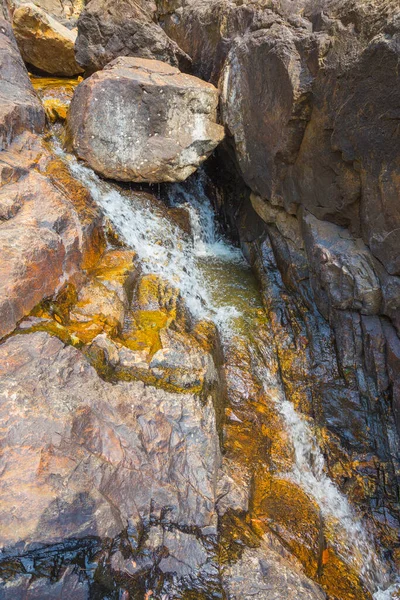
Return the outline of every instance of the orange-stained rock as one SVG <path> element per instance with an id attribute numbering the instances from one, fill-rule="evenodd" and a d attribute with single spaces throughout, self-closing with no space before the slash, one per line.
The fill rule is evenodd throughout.
<path id="1" fill-rule="evenodd" d="M 33 136 L 27 134 L 16 141 L 9 151 L 0 155 L 0 171 L 8 169 L 8 176 L 0 189 L 0 245 L 2 249 L 0 256 L 0 337 L 11 332 L 19 320 L 44 298 L 53 294 L 66 279 L 77 274 L 81 268 L 91 265 L 93 259 L 103 251 L 104 245 L 100 213 L 86 192 L 75 204 L 74 192 L 83 190 L 70 176 L 62 178 L 63 172 L 51 172 L 52 156 L 41 141 Z M 49 175 L 44 174 L 49 166 Z"/>
<path id="2" fill-rule="evenodd" d="M 44 77 L 38 77 L 31 75 L 31 81 L 34 89 L 41 100 L 48 119 L 52 123 L 59 121 L 65 121 L 70 103 L 75 89 L 82 78 L 71 79 Z"/>
<path id="3" fill-rule="evenodd" d="M 78 296 L 78 301 L 70 314 L 71 321 L 86 322 L 99 319 L 112 327 L 121 328 L 123 324 L 125 313 L 124 304 L 114 290 L 110 290 L 100 282 L 93 280 L 84 285 L 80 290 Z"/>
<path id="4" fill-rule="evenodd" d="M 29 64 L 47 73 L 62 76 L 73 76 L 84 71 L 76 62 L 74 46 L 78 30 L 67 28 L 45 11 L 31 2 L 28 2 L 16 7 L 13 14 L 13 28 L 23 59 Z"/>

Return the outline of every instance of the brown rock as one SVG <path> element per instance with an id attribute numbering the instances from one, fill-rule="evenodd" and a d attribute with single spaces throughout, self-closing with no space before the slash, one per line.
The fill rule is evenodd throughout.
<path id="1" fill-rule="evenodd" d="M 334 224 L 318 220 L 312 215 L 305 212 L 303 219 L 303 233 L 304 241 L 311 272 L 311 281 L 317 305 L 322 314 L 327 318 L 331 308 L 357 310 L 366 315 L 378 314 L 381 308 L 382 294 L 379 280 L 375 272 L 373 258 L 370 252 L 361 239 L 354 239 L 347 230 Z"/>
<path id="2" fill-rule="evenodd" d="M 16 136 L 26 130 L 34 132 L 39 132 L 43 130 L 45 125 L 45 116 L 43 108 L 35 95 L 26 69 L 19 52 L 10 24 L 1 17 L 0 22 L 0 150 L 6 148 Z"/>
<path id="3" fill-rule="evenodd" d="M 295 562 L 292 557 L 287 556 L 283 547 L 274 549 L 269 542 L 267 535 L 258 548 L 246 548 L 239 560 L 225 567 L 223 571 L 223 584 L 228 597 L 233 600 L 273 600 L 280 598 L 290 600 L 324 600 L 326 596 L 322 589 L 306 577 L 300 565 Z"/>
<path id="4" fill-rule="evenodd" d="M 68 24 L 68 21 L 77 19 L 80 13 L 84 9 L 85 0 L 32 0 L 34 5 L 44 10 L 45 12 L 58 20 L 64 21 Z M 12 4 L 16 6 L 26 3 L 24 0 L 11 0 Z"/>
<path id="5" fill-rule="evenodd" d="M 4 164 L 13 171 L 14 177 L 0 189 L 0 211 L 7 220 L 0 221 L 0 236 L 2 251 L 0 258 L 0 337 L 4 336 L 13 330 L 17 322 L 45 297 L 51 295 L 62 285 L 64 278 L 70 277 L 81 267 L 88 266 L 104 247 L 104 240 L 100 229 L 101 221 L 100 214 L 86 194 L 84 205 L 74 204 L 73 195 L 74 190 L 73 179 L 68 178 L 70 198 L 62 189 L 66 182 L 61 180 L 62 172 L 56 177 L 49 177 L 34 168 L 40 160 L 44 169 L 48 163 L 51 172 L 51 156 L 39 139 L 27 134 L 14 143 L 10 150 L 1 156 L 0 167 Z"/>
<path id="6" fill-rule="evenodd" d="M 100 73 L 96 73 L 79 85 L 71 104 L 68 122 L 71 141 L 77 155 L 104 176 L 125 181 L 146 182 L 182 181 L 195 171 L 224 137 L 223 128 L 216 123 L 218 98 L 218 92 L 213 86 L 191 76 L 182 74 L 175 68 L 161 62 L 130 58 L 120 58 L 111 63 Z"/>
<path id="7" fill-rule="evenodd" d="M 211 399 L 204 404 L 195 396 L 188 394 L 183 398 L 136 382 L 111 384 L 102 381 L 80 352 L 45 333 L 14 336 L 0 346 L 0 393 L 2 398 L 0 414 L 3 454 L 0 480 L 1 546 L 9 548 L 22 541 L 26 544 L 54 544 L 69 537 L 84 538 L 91 535 L 114 537 L 129 524 L 137 528 L 141 519 L 148 522 L 149 517 L 158 518 L 163 510 L 163 519 L 187 527 L 212 527 L 214 533 L 216 524 L 214 483 L 220 459 L 214 414 Z"/>
<path id="8" fill-rule="evenodd" d="M 154 9 L 153 3 L 146 0 L 139 2 L 132 0 L 92 0 L 81 14 L 78 23 L 78 35 L 76 43 L 77 61 L 87 72 L 91 73 L 104 67 L 107 63 L 120 56 L 132 56 L 163 61 L 182 68 L 189 66 L 190 58 L 166 34 L 161 27 L 152 20 Z"/>
<path id="9" fill-rule="evenodd" d="M 43 10 L 31 3 L 26 3 L 16 8 L 13 15 L 13 29 L 23 58 L 26 62 L 47 73 L 62 76 L 73 76 L 83 71 L 76 62 L 74 48 L 77 32 L 66 27 Z"/>

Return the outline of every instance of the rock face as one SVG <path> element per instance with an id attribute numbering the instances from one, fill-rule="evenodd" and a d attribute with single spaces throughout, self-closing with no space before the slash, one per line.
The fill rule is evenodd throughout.
<path id="1" fill-rule="evenodd" d="M 399 54 L 399 7 L 395 0 L 388 0 L 383 7 L 377 2 L 337 1 L 282 3 L 272 9 L 260 1 L 239 6 L 227 0 L 192 0 L 164 8 L 165 29 L 193 59 L 194 71 L 216 82 L 220 76 L 223 120 L 232 136 L 237 160 L 244 180 L 252 190 L 271 202 L 292 210 L 294 206 L 303 205 L 319 219 L 326 219 L 348 227 L 363 239 L 391 275 L 398 275 L 399 215 L 397 210 L 399 158 L 395 140 L 398 88 L 397 66 Z M 393 94 L 387 95 L 387 89 L 393 89 Z"/>
<path id="2" fill-rule="evenodd" d="M 31 2 L 17 7 L 13 15 L 13 28 L 23 58 L 26 62 L 47 73 L 62 76 L 73 76 L 83 71 L 76 61 L 74 47 L 76 36 L 76 30 L 70 30 L 44 11 Z"/>
<path id="3" fill-rule="evenodd" d="M 43 332 L 13 336 L 0 346 L 0 390 L 3 457 L 0 481 L 0 510 L 3 524 L 0 542 L 2 546 L 0 594 L 2 598 L 25 599 L 65 597 L 80 600 L 106 593 L 110 588 L 128 598 L 143 598 L 155 588 L 160 592 L 157 597 L 182 598 L 182 589 L 209 598 L 219 598 L 224 591 L 234 598 L 274 598 L 277 588 L 284 597 L 323 600 L 323 591 L 306 577 L 300 566 L 272 535 L 256 543 L 256 548 L 245 550 L 240 559 L 231 561 L 220 573 L 217 528 L 217 505 L 220 492 L 217 481 L 220 476 L 221 456 L 211 396 L 202 400 L 197 395 L 169 393 L 136 381 L 110 383 L 102 380 L 80 351 Z M 80 573 L 83 559 L 87 565 L 84 574 Z M 25 574 L 13 578 L 15 570 Z"/>
<path id="4" fill-rule="evenodd" d="M 9 334 L 15 327 L 17 322 L 47 295 L 51 295 L 63 283 L 64 279 L 77 274 L 80 268 L 86 269 L 104 248 L 104 238 L 101 228 L 101 217 L 89 196 L 54 158 L 42 140 L 34 134 L 43 131 L 45 124 L 45 112 L 34 92 L 9 24 L 2 20 L 0 27 L 0 147 L 2 151 L 0 157 L 0 236 L 2 250 L 0 260 L 0 337 Z"/>
<path id="5" fill-rule="evenodd" d="M 215 122 L 219 94 L 213 86 L 191 76 L 182 74 L 175 68 L 158 61 L 130 58 L 119 58 L 112 62 L 100 73 L 96 73 L 79 85 L 72 101 L 68 121 L 69 135 L 76 154 L 100 174 L 117 180 L 154 183 L 185 180 L 204 161 L 224 136 L 223 128 Z"/>
<path id="6" fill-rule="evenodd" d="M 100 214 L 87 193 L 69 176 L 63 173 L 59 163 L 54 164 L 54 160 L 40 139 L 30 134 L 21 135 L 7 151 L 1 154 L 0 161 L 1 182 L 0 191 L 0 235 L 2 251 L 0 259 L 1 282 L 0 287 L 0 338 L 11 332 L 18 321 L 46 296 L 53 294 L 66 278 L 71 277 L 81 268 L 87 268 L 102 251 L 104 246 Z M 73 204 L 69 195 L 73 189 L 76 194 Z M 82 202 L 81 206 L 77 201 L 80 192 Z M 53 172 L 58 168 L 58 173 Z"/>
<path id="7" fill-rule="evenodd" d="M 1 17 L 0 22 L 0 150 L 4 149 L 11 143 L 14 138 L 24 131 L 40 132 L 44 129 L 45 121 L 45 116 L 43 108 L 35 95 L 26 69 L 18 49 L 10 24 Z"/>
<path id="8" fill-rule="evenodd" d="M 380 283 L 374 268 L 373 258 L 370 252 L 361 239 L 355 240 L 346 229 L 333 224 L 318 220 L 313 215 L 305 213 L 303 220 L 303 234 L 306 251 L 311 274 L 311 281 L 315 298 L 320 311 L 328 320 L 330 309 L 355 310 L 368 315 L 379 314 L 381 307 L 382 296 Z"/>
<path id="9" fill-rule="evenodd" d="M 1 346 L 3 371 L 1 375 L 2 419 L 8 430 L 1 447 L 7 448 L 4 458 L 0 503 L 3 523 L 0 545 L 9 548 L 21 542 L 51 544 L 60 542 L 67 538 L 84 538 L 91 535 L 113 538 L 129 525 L 135 530 L 152 515 L 159 519 L 163 511 L 170 522 L 181 526 L 216 529 L 214 478 L 220 462 L 219 448 L 212 405 L 202 406 L 198 398 L 187 394 L 184 398 L 145 386 L 139 382 L 111 384 L 102 381 L 79 352 L 42 332 L 14 337 Z"/>
<path id="10" fill-rule="evenodd" d="M 241 177 L 253 193 L 253 206 L 271 233 L 272 249 L 286 285 L 309 303 L 310 281 L 312 295 L 320 311 L 331 322 L 342 358 L 349 369 L 351 352 L 358 352 L 348 339 L 343 311 L 349 311 L 357 322 L 357 338 L 364 336 L 361 323 L 367 315 L 388 318 L 399 333 L 399 274 L 400 220 L 397 202 L 400 170 L 397 125 L 399 86 L 397 66 L 400 54 L 399 37 L 400 10 L 397 1 L 336 1 L 275 3 L 267 8 L 263 2 L 238 3 L 227 0 L 189 0 L 185 2 L 164 2 L 160 4 L 160 15 L 166 31 L 192 58 L 194 72 L 220 84 L 221 114 L 229 136 L 220 156 L 225 166 L 233 155 Z M 248 204 L 246 231 L 239 225 L 243 240 L 249 241 L 260 233 Z M 388 373 L 382 336 L 377 334 L 372 342 Z M 226 211 L 238 211 L 227 203 Z"/>
<path id="11" fill-rule="evenodd" d="M 76 43 L 76 51 L 77 61 L 87 72 L 91 73 L 104 67 L 107 63 L 120 56 L 132 56 L 163 61 L 184 69 L 190 65 L 190 59 L 179 47 L 176 43 L 169 38 L 160 26 L 153 21 L 152 16 L 155 7 L 147 0 L 141 2 L 120 0 L 92 0 L 81 14 L 78 23 L 78 37 Z"/>

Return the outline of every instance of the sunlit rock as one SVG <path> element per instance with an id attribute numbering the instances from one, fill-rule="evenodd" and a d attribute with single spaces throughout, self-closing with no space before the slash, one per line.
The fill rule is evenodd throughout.
<path id="1" fill-rule="evenodd" d="M 70 20 L 76 20 L 85 5 L 85 0 L 33 0 L 33 4 L 42 9 L 52 16 L 59 20 L 67 22 Z M 26 3 L 24 0 L 11 0 L 11 3 L 16 6 Z"/>
<path id="2" fill-rule="evenodd" d="M 184 68 L 190 65 L 190 59 L 153 19 L 156 4 L 151 0 L 91 0 L 84 9 L 78 21 L 78 35 L 76 43 L 76 54 L 78 63 L 89 73 L 102 69 L 107 63 L 120 56 L 131 56 L 164 61 L 176 67 Z"/>
<path id="3" fill-rule="evenodd" d="M 44 110 L 34 92 L 27 71 L 20 54 L 10 24 L 0 17 L 0 150 L 6 148 L 16 136 L 26 130 L 37 132 L 43 131 L 45 124 L 45 115 Z"/>
<path id="4" fill-rule="evenodd" d="M 71 176 L 61 172 L 52 173 L 52 157 L 40 139 L 32 135 L 21 136 L 1 157 L 0 169 L 6 179 L 0 189 L 0 243 L 2 250 L 0 258 L 0 337 L 12 332 L 18 321 L 32 310 L 44 297 L 52 295 L 62 284 L 64 280 L 77 274 L 80 268 L 91 266 L 91 261 L 100 255 L 105 246 L 101 228 L 101 218 L 89 195 Z"/>
<path id="5" fill-rule="evenodd" d="M 13 15 L 13 28 L 23 59 L 28 63 L 46 73 L 63 76 L 73 76 L 83 71 L 76 61 L 74 47 L 76 36 L 76 30 L 70 30 L 33 3 L 27 3 L 17 7 Z"/>
<path id="6" fill-rule="evenodd" d="M 68 121 L 70 138 L 76 154 L 95 170 L 106 177 L 127 181 L 156 183 L 170 181 L 182 181 L 195 171 L 224 137 L 224 129 L 216 123 L 218 99 L 218 92 L 213 86 L 194 77 L 180 73 L 178 69 L 161 62 L 132 58 L 120 58 L 109 64 L 102 72 L 96 73 L 79 85 L 72 101 Z"/>
<path id="7" fill-rule="evenodd" d="M 1 546 L 11 548 L 19 543 L 54 544 L 69 538 L 81 539 L 89 536 L 114 537 L 130 524 L 132 528 L 161 517 L 184 527 L 209 528 L 214 532 L 216 525 L 215 500 L 215 480 L 220 462 L 220 454 L 211 399 L 204 403 L 194 395 L 186 394 L 184 398 L 136 382 L 111 384 L 103 381 L 79 351 L 44 333 L 13 336 L 0 347 L 0 381 L 2 436 L 3 458 L 0 480 Z"/>

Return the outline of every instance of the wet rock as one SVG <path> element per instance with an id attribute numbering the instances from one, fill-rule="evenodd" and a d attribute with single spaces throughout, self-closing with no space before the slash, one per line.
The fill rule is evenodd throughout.
<path id="1" fill-rule="evenodd" d="M 0 202 L 2 212 L 7 214 L 7 220 L 0 222 L 0 235 L 2 250 L 0 261 L 0 337 L 10 333 L 21 318 L 27 314 L 44 298 L 53 294 L 61 286 L 63 279 L 74 276 L 79 269 L 86 267 L 103 252 L 104 241 L 101 229 L 101 216 L 86 191 L 82 198 L 82 205 L 71 193 L 75 191 L 72 177 L 67 178 L 69 192 L 63 190 L 62 172 L 56 176 L 44 174 L 46 170 L 51 171 L 52 156 L 38 138 L 27 134 L 16 141 L 7 152 L 2 154 L 0 163 L 11 169 L 13 176 L 0 190 Z M 10 198 L 15 200 L 11 211 Z"/>
<path id="2" fill-rule="evenodd" d="M 182 181 L 195 171 L 223 138 L 223 128 L 216 124 L 218 93 L 213 86 L 188 75 L 181 74 L 177 69 L 160 62 L 133 58 L 121 58 L 109 64 L 102 72 L 93 75 L 78 86 L 70 108 L 68 124 L 72 146 L 79 157 L 87 162 L 92 168 L 106 177 L 127 181 L 145 182 Z"/>
<path id="3" fill-rule="evenodd" d="M 124 302 L 122 302 L 115 291 L 109 289 L 100 282 L 94 280 L 89 282 L 79 290 L 78 299 L 70 314 L 70 318 L 75 321 L 80 321 L 103 320 L 112 327 L 121 328 L 123 324 L 125 315 Z"/>
<path id="4" fill-rule="evenodd" d="M 382 297 L 380 283 L 374 269 L 372 255 L 361 239 L 354 239 L 347 230 L 334 224 L 318 220 L 313 215 L 305 213 L 303 220 L 303 232 L 305 246 L 311 270 L 311 281 L 316 301 L 320 311 L 327 318 L 329 314 L 329 307 L 343 310 L 347 309 L 358 310 L 364 314 L 376 314 L 380 312 Z"/>
<path id="5" fill-rule="evenodd" d="M 45 113 L 33 90 L 27 71 L 19 52 L 10 24 L 1 17 L 0 22 L 0 150 L 5 149 L 13 140 L 17 136 L 26 130 L 33 132 L 39 132 L 43 130 L 45 125 Z"/>
<path id="6" fill-rule="evenodd" d="M 299 565 L 295 565 L 293 559 L 289 560 L 271 548 L 266 538 L 261 544 L 259 548 L 246 548 L 238 561 L 224 568 L 223 573 L 223 580 L 224 588 L 229 598 L 233 600 L 277 600 L 283 598 L 293 600 L 324 600 L 326 596 L 319 586 L 306 577 Z"/>
<path id="7" fill-rule="evenodd" d="M 83 539 L 88 536 L 114 537 L 129 525 L 133 528 L 152 518 L 159 519 L 162 510 L 164 522 L 178 523 L 183 527 L 216 527 L 214 480 L 221 461 L 212 402 L 201 403 L 197 396 L 171 394 L 136 382 L 111 384 L 102 381 L 80 352 L 45 333 L 13 336 L 0 346 L 2 446 L 5 450 L 2 460 L 0 487 L 2 521 L 1 546 L 10 549 L 22 542 L 25 549 L 33 544 L 53 544 L 70 537 Z"/>
<path id="8" fill-rule="evenodd" d="M 160 331 L 160 337 L 162 348 L 155 353 L 150 364 L 150 368 L 157 377 L 165 379 L 169 382 L 183 389 L 205 384 L 212 385 L 217 379 L 217 374 L 212 357 L 204 352 L 203 348 L 192 338 L 169 329 L 164 329 Z"/>
<path id="9" fill-rule="evenodd" d="M 46 78 L 32 76 L 31 79 L 34 89 L 41 100 L 48 119 L 52 123 L 59 121 L 65 121 L 70 103 L 71 102 L 75 87 L 79 84 L 79 79 L 63 79 L 46 77 Z"/>
<path id="10" fill-rule="evenodd" d="M 66 597 L 69 600 L 87 600 L 89 597 L 89 584 L 75 572 L 73 567 L 68 567 L 57 582 L 53 583 L 43 577 L 38 579 L 31 575 L 22 575 L 11 581 L 0 586 L 0 596 L 1 600 L 39 600 L 61 600 Z"/>
<path id="11" fill-rule="evenodd" d="M 75 59 L 74 45 L 76 38 L 76 31 L 68 29 L 50 15 L 32 3 L 26 3 L 16 8 L 13 14 L 13 29 L 23 58 L 26 62 L 47 73 L 62 76 L 73 76 L 83 71 Z"/>
<path id="12" fill-rule="evenodd" d="M 154 5 L 147 0 L 141 2 L 116 0 L 92 0 L 82 13 L 78 21 L 78 35 L 76 45 L 76 55 L 78 63 L 89 73 L 102 69 L 107 63 L 120 56 L 134 56 L 149 59 L 154 59 L 169 63 L 174 66 L 182 68 L 190 65 L 190 58 L 181 50 L 177 44 L 168 37 L 161 27 L 152 20 Z"/>
<path id="13" fill-rule="evenodd" d="M 242 244 L 254 267 L 261 284 L 264 304 L 268 317 L 268 327 L 253 328 L 259 353 L 283 382 L 286 398 L 314 424 L 330 477 L 355 505 L 361 508 L 385 547 L 392 548 L 399 520 L 397 501 L 398 482 L 395 475 L 397 444 L 394 423 L 396 400 L 388 382 L 390 376 L 384 330 L 385 323 L 390 327 L 392 347 L 397 348 L 396 330 L 379 315 L 380 305 L 374 314 L 363 314 L 362 310 L 331 308 L 328 296 L 318 299 L 310 280 L 310 270 L 317 280 L 326 262 L 315 271 L 305 252 L 295 242 L 294 229 L 286 227 L 287 221 L 294 224 L 296 217 L 259 198 L 250 198 L 231 173 L 222 182 L 225 189 L 224 209 L 237 223 Z M 260 387 L 257 383 L 257 373 L 262 373 L 253 353 L 246 359 L 239 344 L 232 352 L 226 353 L 228 391 L 231 411 L 225 426 L 225 455 L 245 465 L 253 464 L 260 447 L 270 466 L 252 474 L 252 509 L 260 519 L 267 517 L 268 526 L 278 532 L 304 565 L 311 559 L 306 571 L 312 578 L 318 566 L 318 511 L 314 517 L 288 517 L 296 509 L 305 514 L 308 504 L 294 488 L 290 493 L 270 492 L 276 484 L 276 474 L 287 471 L 291 458 L 286 453 L 288 443 L 274 408 L 268 408 L 268 399 L 276 393 L 269 379 L 267 396 L 261 396 L 260 407 L 248 412 L 248 399 L 260 398 Z M 350 235 L 348 230 L 326 222 L 321 225 L 332 232 L 328 249 L 350 244 L 339 256 L 344 282 L 339 277 L 333 290 L 347 290 L 346 277 L 351 278 L 373 283 L 372 289 L 381 290 L 376 262 L 365 244 Z M 329 594 L 346 597 L 346 593 L 367 598 L 366 592 L 336 556 L 332 561 L 331 548 L 319 582 Z M 309 251 L 309 242 L 299 228 L 303 244 Z M 316 305 L 318 301 L 329 320 L 324 319 Z M 257 423 L 252 429 L 248 424 L 252 419 Z M 354 293 L 348 293 L 350 307 Z M 273 497 L 281 500 L 274 507 Z M 276 348 L 276 355 L 270 356 L 272 348 Z M 380 509 L 376 505 L 376 498 L 380 498 Z M 397 368 L 393 365 L 392 378 Z M 267 472 L 273 480 L 268 482 Z"/>

